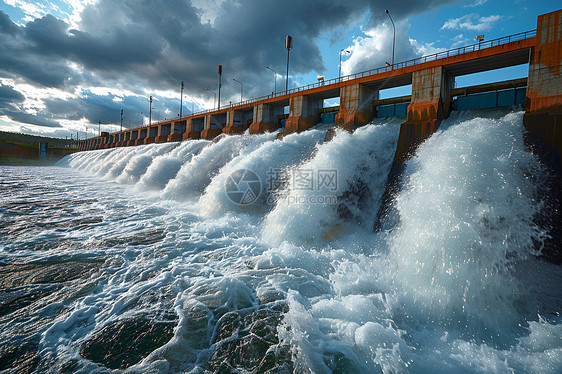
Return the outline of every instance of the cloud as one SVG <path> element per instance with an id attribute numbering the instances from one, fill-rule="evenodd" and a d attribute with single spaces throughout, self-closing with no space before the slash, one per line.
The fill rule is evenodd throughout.
<path id="1" fill-rule="evenodd" d="M 3 114 L 9 117 L 13 121 L 25 124 L 29 124 L 37 126 L 45 127 L 54 128 L 62 127 L 60 123 L 52 118 L 42 115 L 36 115 L 19 110 L 2 110 Z"/>
<path id="2" fill-rule="evenodd" d="M 390 63 L 392 59 L 392 44 L 393 30 L 391 24 L 383 24 L 373 28 L 363 31 L 364 35 L 355 39 L 353 44 L 346 49 L 353 51 L 348 59 L 342 63 L 342 74 L 346 75 L 385 66 L 386 62 Z M 395 22 L 396 28 L 395 55 L 394 62 L 403 61 L 422 56 L 435 53 L 442 50 L 434 47 L 433 44 L 420 44 L 415 40 L 408 37 L 409 24 L 406 20 Z"/>
<path id="3" fill-rule="evenodd" d="M 15 105 L 24 102 L 25 98 L 21 93 L 17 91 L 11 86 L 4 85 L 0 84 L 0 109 L 7 109 L 14 108 Z"/>
<path id="4" fill-rule="evenodd" d="M 127 113 L 146 111 L 146 98 L 157 91 L 164 93 L 159 104 L 174 114 L 179 104 L 179 81 L 184 80 L 185 94 L 200 104 L 210 100 L 206 88 L 214 89 L 217 85 L 216 65 L 223 64 L 222 103 L 239 99 L 239 86 L 232 78 L 243 81 L 245 97 L 257 97 L 270 92 L 271 76 L 265 65 L 279 72 L 284 71 L 286 58 L 283 38 L 289 34 L 294 36 L 294 48 L 291 52 L 291 74 L 297 76 L 316 72 L 321 75 L 327 70 L 317 41 L 322 34 L 365 18 L 365 14 L 372 14 L 365 27 L 368 31 L 389 20 L 383 10 L 390 5 L 383 0 L 327 0 L 321 3 L 287 0 L 283 3 L 259 0 L 215 0 L 211 2 L 200 0 L 172 0 L 161 2 L 146 0 L 105 0 L 81 2 L 66 0 L 57 4 L 72 10 L 63 16 L 62 11 L 53 11 L 55 5 L 37 10 L 30 1 L 10 0 L 25 11 L 29 21 L 19 25 L 0 10 L 0 50 L 7 51 L 0 54 L 0 79 L 13 81 L 12 89 L 26 97 L 25 105 L 19 105 L 20 115 L 11 108 L 0 108 L 0 115 L 26 123 L 52 127 L 54 123 L 72 123 L 83 120 L 85 125 L 102 122 L 119 123 L 116 114 L 124 106 Z M 390 57 L 385 53 L 390 37 L 386 29 L 381 37 L 366 33 L 364 43 L 380 43 L 380 54 L 373 56 L 357 42 L 354 54 L 343 67 L 378 66 Z M 389 10 L 397 23 L 409 15 L 429 11 L 451 2 L 447 0 L 408 0 Z M 38 92 L 51 89 L 69 93 L 66 97 L 43 97 L 30 103 L 22 84 L 37 88 Z M 409 41 L 406 28 L 397 38 L 407 47 L 397 46 L 396 61 L 421 50 Z M 111 87 L 112 93 L 98 95 L 94 93 L 98 87 Z M 369 57 L 363 64 L 359 60 L 361 55 Z"/>
<path id="5" fill-rule="evenodd" d="M 465 30 L 476 31 L 480 32 L 490 30 L 495 22 L 499 21 L 503 17 L 499 15 L 494 15 L 486 17 L 480 17 L 475 13 L 465 15 L 459 18 L 454 18 L 447 20 L 441 28 L 441 30 L 449 29 L 454 30 Z"/>
<path id="6" fill-rule="evenodd" d="M 474 3 L 465 5 L 464 7 L 477 7 L 482 5 L 486 3 L 488 1 L 486 0 L 475 0 L 475 2 Z"/>

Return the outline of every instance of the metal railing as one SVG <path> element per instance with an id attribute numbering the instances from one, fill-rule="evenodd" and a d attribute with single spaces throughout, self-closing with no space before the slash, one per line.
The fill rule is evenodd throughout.
<path id="1" fill-rule="evenodd" d="M 232 104 L 224 105 L 220 109 L 229 109 L 242 106 L 269 99 L 290 95 L 294 93 L 331 85 L 343 82 L 374 75 L 394 70 L 421 64 L 446 58 L 456 56 L 518 41 L 529 39 L 536 36 L 536 30 L 528 31 L 474 44 L 436 53 L 393 64 L 340 77 L 291 89 L 286 91 L 282 91 Z M 218 111 L 214 108 L 190 114 L 189 116 L 174 117 L 158 122 L 154 122 L 150 125 L 144 125 L 137 128 L 143 128 L 173 121 L 195 117 Z"/>

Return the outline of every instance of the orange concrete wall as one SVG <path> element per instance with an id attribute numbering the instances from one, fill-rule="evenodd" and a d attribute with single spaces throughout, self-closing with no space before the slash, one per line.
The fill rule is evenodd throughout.
<path id="1" fill-rule="evenodd" d="M 454 78 L 448 76 L 443 66 L 439 66 L 413 72 L 411 101 L 408 107 L 407 120 L 401 126 L 395 159 L 400 162 L 404 161 L 416 149 L 417 145 L 432 134 L 438 127 L 442 119 L 448 117 L 450 111 L 451 97 L 451 92 L 454 82 Z"/>
<path id="2" fill-rule="evenodd" d="M 526 112 L 541 112 L 543 111 L 562 114 L 562 77 L 560 73 L 562 66 L 562 10 L 538 16 L 536 44 L 529 69 L 529 75 L 527 91 L 527 97 Z"/>
<path id="3" fill-rule="evenodd" d="M 357 83 L 340 87 L 340 108 L 335 118 L 336 125 L 350 130 L 356 127 L 367 123 L 371 120 L 373 115 L 372 104 L 373 100 L 378 100 L 379 96 L 378 91 L 375 91 L 361 84 Z"/>
<path id="4" fill-rule="evenodd" d="M 250 126 L 250 134 L 254 134 L 269 131 L 273 131 L 278 128 L 277 117 L 278 115 L 283 113 L 284 107 L 280 105 L 276 106 L 272 104 L 266 103 L 259 103 L 254 106 L 253 122 Z"/>
<path id="5" fill-rule="evenodd" d="M 440 120 L 447 117 L 450 111 L 450 105 L 451 101 L 450 92 L 454 82 L 454 79 L 447 76 L 442 66 L 439 66 L 413 72 L 412 83 L 412 92 L 410 105 L 408 107 L 408 121 L 413 122 L 417 121 Z"/>
<path id="6" fill-rule="evenodd" d="M 227 113 L 226 121 L 226 125 L 224 129 L 223 128 L 223 133 L 228 134 L 232 134 L 241 133 L 245 130 L 246 126 L 243 122 L 244 115 L 241 111 L 229 110 Z"/>
<path id="7" fill-rule="evenodd" d="M 562 171 L 562 78 L 561 74 L 562 64 L 562 9 L 538 17 L 537 26 L 537 35 L 535 39 L 536 44 L 532 53 L 526 95 L 526 112 L 524 118 L 524 124 L 530 132 L 530 136 L 541 151 L 539 153 L 550 166 Z"/>
<path id="8" fill-rule="evenodd" d="M 289 115 L 285 123 L 285 134 L 303 131 L 315 125 L 318 121 L 318 109 L 321 109 L 323 105 L 323 100 L 307 96 L 302 95 L 300 96 L 295 96 L 291 97 L 289 107 Z"/>

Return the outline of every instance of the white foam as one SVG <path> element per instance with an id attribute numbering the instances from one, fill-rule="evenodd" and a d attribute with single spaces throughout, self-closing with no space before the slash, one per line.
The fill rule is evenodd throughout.
<path id="1" fill-rule="evenodd" d="M 242 151 L 247 152 L 265 141 L 272 140 L 275 136 L 274 132 L 260 135 L 246 135 L 223 136 L 213 141 L 198 154 L 182 166 L 175 178 L 169 181 L 164 190 L 164 196 L 169 199 L 178 200 L 186 200 L 198 196 L 203 193 L 207 186 L 222 167 L 235 157 Z"/>
<path id="2" fill-rule="evenodd" d="M 394 152 L 400 120 L 380 120 L 353 133 L 340 132 L 332 142 L 315 145 L 322 136 L 313 130 L 274 141 L 275 135 L 221 137 L 215 142 L 187 142 L 164 149 L 155 145 L 75 153 L 60 163 L 97 176 L 59 168 L 11 169 L 2 176 L 15 184 L 25 183 L 27 188 L 5 194 L 5 209 L 0 209 L 0 219 L 10 219 L 23 199 L 53 203 L 58 208 L 43 211 L 42 204 L 34 204 L 28 214 L 21 214 L 30 225 L 21 225 L 21 233 L 10 243 L 0 236 L 0 252 L 4 259 L 57 262 L 83 258 L 102 258 L 105 263 L 79 290 L 70 283 L 42 305 L 38 315 L 6 321 L 3 333 L 37 327 L 43 371 L 58 371 L 71 360 L 78 371 L 87 372 L 103 369 L 79 355 L 85 343 L 112 322 L 145 314 L 159 322 L 162 315 L 172 312 L 179 318 L 171 340 L 128 371 L 202 372 L 220 344 L 215 341 L 219 319 L 231 312 L 250 313 L 264 307 L 288 305 L 288 311 L 277 328 L 280 344 L 290 344 L 295 372 L 426 373 L 475 372 L 562 373 L 562 329 L 560 309 L 562 271 L 560 267 L 535 260 L 536 243 L 543 233 L 532 218 L 542 208 L 536 191 L 541 182 L 542 168 L 523 145 L 521 112 L 484 111 L 454 114 L 422 145 L 407 166 L 401 191 L 394 197 L 399 217 L 388 232 L 371 232 Z M 272 208 L 261 200 L 253 210 L 231 205 L 221 193 L 225 178 L 239 168 L 252 169 L 263 179 L 270 167 L 291 170 L 292 166 L 314 170 L 338 170 L 339 185 L 329 196 L 345 197 L 342 208 L 319 204 L 284 204 L 280 198 Z M 296 198 L 315 194 L 286 185 L 279 193 Z M 11 250 L 36 243 L 53 245 L 45 250 Z M 129 183 L 140 182 L 131 190 L 115 183 L 111 174 Z M 138 191 L 163 186 L 169 180 L 165 189 L 148 196 Z M 64 239 L 80 243 L 67 250 L 55 241 Z M 63 223 L 47 229 L 32 225 L 37 221 L 43 226 L 59 219 Z M 78 225 L 74 220 L 86 220 L 100 216 L 102 221 Z M 355 182 L 368 187 L 367 194 L 361 194 Z"/>
<path id="3" fill-rule="evenodd" d="M 230 210 L 239 210 L 248 212 L 257 211 L 271 207 L 270 192 L 271 179 L 275 173 L 299 162 L 309 157 L 315 145 L 324 139 L 325 131 L 311 130 L 302 133 L 285 136 L 282 140 L 275 140 L 261 143 L 256 149 L 246 150 L 226 164 L 214 178 L 200 199 L 201 213 L 207 217 L 212 217 Z M 259 196 L 248 205 L 241 205 L 229 198 L 225 186 L 231 175 L 240 170 L 247 170 L 257 176 L 261 185 Z"/>
<path id="4" fill-rule="evenodd" d="M 263 239 L 273 244 L 289 241 L 295 243 L 312 242 L 338 236 L 340 228 L 346 224 L 340 213 L 344 210 L 348 220 L 369 230 L 373 224 L 394 155 L 399 131 L 398 120 L 389 120 L 388 124 L 370 125 L 358 129 L 352 134 L 341 130 L 332 141 L 318 145 L 314 156 L 309 160 L 305 160 L 295 169 L 289 170 L 286 177 L 289 182 L 280 195 L 275 207 L 266 217 L 263 227 Z M 337 178 L 335 187 L 323 185 L 319 190 L 319 184 L 322 172 L 329 173 Z M 313 183 L 301 186 L 297 180 L 303 172 Z"/>

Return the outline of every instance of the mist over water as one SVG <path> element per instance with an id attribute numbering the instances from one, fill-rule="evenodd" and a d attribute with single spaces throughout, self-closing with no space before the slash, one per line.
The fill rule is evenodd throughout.
<path id="1" fill-rule="evenodd" d="M 82 152 L 64 158 L 55 168 L 0 167 L 0 342 L 0 370 L 51 372 L 105 372 L 120 368 L 132 372 L 241 372 L 354 373 L 429 372 L 562 373 L 562 269 L 541 259 L 541 245 L 550 232 L 536 217 L 550 210 L 543 186 L 550 173 L 524 146 L 521 111 L 494 110 L 453 113 L 407 162 L 398 194 L 392 196 L 390 215 L 382 217 L 384 230 L 373 232 L 394 155 L 401 119 L 380 119 L 351 133 L 340 131 L 332 141 L 324 143 L 325 126 L 277 139 L 276 134 L 224 136 L 213 141 L 200 140 Z M 252 203 L 240 202 L 230 188 L 234 185 L 251 191 Z"/>

